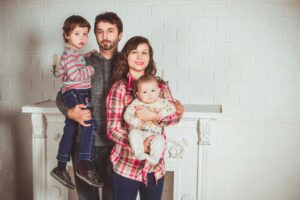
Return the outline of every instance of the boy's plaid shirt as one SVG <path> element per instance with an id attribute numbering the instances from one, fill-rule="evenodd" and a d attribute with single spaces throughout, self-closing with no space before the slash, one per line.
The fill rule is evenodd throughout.
<path id="1" fill-rule="evenodd" d="M 125 121 L 123 117 L 125 111 L 127 106 L 132 102 L 134 97 L 130 94 L 133 94 L 133 78 L 129 75 L 127 80 L 121 80 L 115 83 L 112 87 L 108 95 L 107 100 L 107 136 L 116 143 L 115 144 L 112 150 L 110 158 L 113 164 L 113 168 L 115 172 L 123 176 L 140 182 L 147 183 L 147 173 L 153 172 L 156 179 L 156 181 L 163 177 L 165 173 L 165 166 L 164 159 L 160 159 L 159 163 L 153 167 L 148 161 L 143 161 L 137 160 L 131 150 L 128 138 L 129 126 Z M 161 97 L 168 100 L 169 102 L 174 103 L 174 100 L 171 93 L 169 86 L 165 84 L 159 84 L 161 91 Z M 158 123 L 162 126 L 166 126 L 178 123 L 179 121 L 179 116 L 176 112 L 172 115 L 168 116 Z M 163 129 L 162 133 L 166 139 L 166 135 Z"/>

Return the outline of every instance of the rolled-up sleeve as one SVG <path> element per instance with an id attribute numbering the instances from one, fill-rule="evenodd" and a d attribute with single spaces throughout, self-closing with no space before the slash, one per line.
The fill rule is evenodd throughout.
<path id="1" fill-rule="evenodd" d="M 175 112 L 175 113 L 164 118 L 159 121 L 158 124 L 163 127 L 165 127 L 171 125 L 177 124 L 179 122 L 180 118 L 177 112 Z M 173 104 L 174 104 L 174 99 L 171 93 L 170 87 L 166 84 L 163 84 L 159 87 L 161 88 L 161 92 L 162 98 L 166 99 L 168 101 Z"/>

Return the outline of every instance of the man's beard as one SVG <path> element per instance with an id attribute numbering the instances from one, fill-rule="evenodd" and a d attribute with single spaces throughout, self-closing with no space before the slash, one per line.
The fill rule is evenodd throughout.
<path id="1" fill-rule="evenodd" d="M 110 50 L 117 45 L 118 41 L 118 40 L 111 41 L 107 40 L 105 40 L 99 43 L 99 45 L 101 50 Z"/>

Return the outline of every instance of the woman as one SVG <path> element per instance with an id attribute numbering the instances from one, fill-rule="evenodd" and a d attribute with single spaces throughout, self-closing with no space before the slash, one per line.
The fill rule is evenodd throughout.
<path id="1" fill-rule="evenodd" d="M 107 97 L 107 136 L 115 142 L 110 158 L 113 165 L 113 178 L 114 200 L 135 200 L 139 191 L 141 200 L 157 200 L 161 199 L 165 172 L 165 166 L 163 156 L 160 160 L 159 163 L 153 166 L 147 161 L 141 161 L 136 159 L 130 147 L 128 138 L 129 126 L 124 120 L 123 115 L 126 108 L 134 99 L 134 93 L 133 86 L 135 81 L 145 74 L 152 75 L 156 75 L 156 67 L 153 60 L 153 51 L 149 42 L 145 37 L 137 36 L 128 40 L 121 52 L 121 54 L 112 77 L 113 85 Z M 176 113 L 167 117 L 160 121 L 156 121 L 158 113 L 150 111 L 144 108 L 139 108 L 136 114 L 142 121 L 152 121 L 163 126 L 177 123 L 181 117 L 184 109 L 180 103 L 175 103 Z M 162 97 L 174 104 L 174 101 L 169 86 L 161 81 L 159 85 Z M 148 137 L 144 143 L 144 148 L 146 153 L 150 152 L 149 145 L 152 138 Z M 165 138 L 164 130 L 163 134 Z"/>

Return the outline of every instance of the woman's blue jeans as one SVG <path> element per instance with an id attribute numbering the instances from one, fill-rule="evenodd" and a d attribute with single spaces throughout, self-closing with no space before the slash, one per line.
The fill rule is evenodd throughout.
<path id="1" fill-rule="evenodd" d="M 138 181 L 127 178 L 120 175 L 113 171 L 112 174 L 113 184 L 113 188 L 114 200 L 136 200 L 137 195 L 139 190 L 140 196 L 140 200 L 161 200 L 164 182 L 164 177 L 163 177 L 156 182 L 155 178 L 153 173 L 148 173 L 148 178 L 147 187 L 145 184 Z"/>

